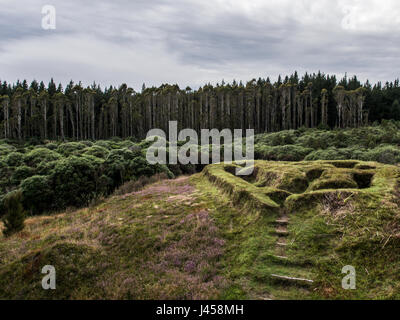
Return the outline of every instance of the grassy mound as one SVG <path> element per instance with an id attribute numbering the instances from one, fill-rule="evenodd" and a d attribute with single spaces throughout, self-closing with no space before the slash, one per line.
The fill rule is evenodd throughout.
<path id="1" fill-rule="evenodd" d="M 165 180 L 149 185 L 142 190 L 114 196 L 97 205 L 76 211 L 68 211 L 50 216 L 38 216 L 27 219 L 25 230 L 7 238 L 0 236 L 0 299 L 41 299 L 400 299 L 399 263 L 400 255 L 400 168 L 373 162 L 329 161 L 279 162 L 255 161 L 253 175 L 240 177 L 234 174 L 239 165 L 231 164 L 219 164 L 207 166 L 202 173 L 173 180 Z M 55 265 L 57 290 L 44 291 L 41 286 L 41 268 L 45 265 Z M 348 264 L 356 268 L 356 290 L 342 289 L 342 268 Z"/>
<path id="2" fill-rule="evenodd" d="M 214 222 L 208 209 L 211 205 L 211 201 L 207 202 L 186 179 L 165 180 L 149 186 L 141 191 L 113 197 L 95 207 L 48 216 L 40 216 L 27 219 L 25 230 L 8 238 L 0 237 L 0 299 L 215 299 L 220 297 L 227 282 L 222 271 L 220 259 L 224 252 L 224 240 Z M 41 272 L 44 265 L 53 265 L 56 270 L 56 290 L 42 290 L 41 281 L 44 276 Z"/>
<path id="3" fill-rule="evenodd" d="M 396 276 L 399 271 L 400 249 L 400 202 L 399 198 L 400 168 L 371 162 L 353 161 L 324 161 L 289 163 L 278 162 L 256 161 L 253 177 L 245 180 L 239 177 L 233 177 L 224 164 L 211 165 L 205 169 L 204 176 L 225 194 L 230 197 L 231 191 L 239 187 L 251 192 L 255 186 L 258 194 L 266 196 L 275 206 L 259 211 L 260 215 L 254 223 L 241 231 L 240 243 L 234 250 L 236 255 L 241 256 L 250 253 L 253 245 L 257 245 L 257 253 L 250 257 L 245 267 L 239 271 L 240 277 L 250 277 L 249 282 L 255 292 L 270 292 L 274 297 L 289 298 L 298 297 L 316 299 L 326 298 L 355 299 L 367 299 L 400 298 L 399 292 L 400 282 Z M 343 290 L 341 269 L 347 265 L 355 266 L 357 274 L 357 290 Z M 273 277 L 277 274 L 298 278 L 313 279 L 312 290 L 304 290 L 299 283 L 287 283 L 286 279 Z M 280 232 L 279 228 L 273 229 L 274 220 L 279 219 L 276 208 L 278 206 L 282 216 L 288 216 L 288 224 L 286 233 Z M 284 236 L 287 256 L 281 257 L 274 247 L 271 236 L 279 243 Z M 261 247 L 259 242 L 269 243 L 268 247 Z M 216 177 L 225 184 L 215 183 Z M 257 202 L 258 198 L 254 197 L 247 200 Z M 251 203 L 252 208 L 259 207 L 256 203 Z M 235 264 L 236 256 L 230 263 Z"/>

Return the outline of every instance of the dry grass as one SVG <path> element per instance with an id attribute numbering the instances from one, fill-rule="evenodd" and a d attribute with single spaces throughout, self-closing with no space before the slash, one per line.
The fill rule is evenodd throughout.
<path id="1" fill-rule="evenodd" d="M 224 297 L 231 299 L 270 297 L 303 299 L 309 297 L 320 298 L 397 298 L 400 286 L 398 279 L 399 265 L 399 204 L 394 202 L 391 177 L 396 167 L 387 167 L 386 171 L 377 176 L 371 189 L 333 190 L 305 193 L 319 196 L 296 202 L 295 210 L 290 212 L 289 255 L 301 262 L 312 263 L 317 289 L 306 295 L 297 289 L 285 290 L 265 283 L 266 272 L 279 274 L 280 269 L 269 258 L 276 239 L 274 233 L 276 216 L 273 210 L 264 210 L 262 214 L 254 214 L 253 209 L 235 207 L 231 193 L 225 190 L 230 183 L 249 184 L 242 179 L 231 179 L 226 171 L 220 172 L 225 184 L 211 183 L 205 174 L 171 180 L 162 180 L 144 187 L 148 180 L 143 181 L 139 190 L 130 186 L 103 202 L 81 210 L 70 210 L 51 216 L 39 216 L 27 219 L 25 230 L 7 239 L 0 236 L 0 298 L 50 299 L 213 299 Z M 45 293 L 40 286 L 41 275 L 38 269 L 45 264 L 54 264 L 58 270 L 57 291 Z M 357 292 L 341 292 L 342 263 L 357 266 Z M 312 164 L 301 163 L 307 170 Z M 266 192 L 262 186 L 257 192 Z M 250 191 L 258 187 L 251 184 Z"/>
<path id="2" fill-rule="evenodd" d="M 25 299 L 105 299 L 208 299 L 217 298 L 226 283 L 220 273 L 220 257 L 223 253 L 224 242 L 219 236 L 219 230 L 215 225 L 209 211 L 205 210 L 204 199 L 200 201 L 196 188 L 188 183 L 188 177 L 174 180 L 164 180 L 148 186 L 144 190 L 113 197 L 94 207 L 50 216 L 39 216 L 27 219 L 25 230 L 7 239 L 0 238 L 0 298 L 15 298 L 23 291 Z M 40 267 L 46 264 L 55 265 L 58 275 L 56 292 L 46 292 L 40 288 Z M 171 201 L 171 197 L 184 196 L 181 200 Z M 152 178 L 159 180 L 164 177 L 160 176 Z"/>
<path id="3" fill-rule="evenodd" d="M 138 191 L 144 188 L 146 185 L 155 183 L 156 182 L 163 180 L 168 179 L 168 178 L 167 174 L 163 173 L 159 173 L 150 177 L 145 176 L 141 176 L 139 179 L 126 182 L 114 191 L 114 195 L 123 195 Z"/>
<path id="4" fill-rule="evenodd" d="M 322 213 L 330 217 L 334 221 L 341 219 L 346 218 L 347 215 L 351 215 L 355 210 L 353 202 L 349 201 L 353 195 L 353 193 L 343 192 L 330 192 L 324 194 L 322 202 Z"/>

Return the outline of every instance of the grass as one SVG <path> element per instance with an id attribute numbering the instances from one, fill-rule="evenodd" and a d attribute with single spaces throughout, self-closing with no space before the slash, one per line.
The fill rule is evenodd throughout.
<path id="1" fill-rule="evenodd" d="M 242 268 L 234 269 L 239 278 L 249 278 L 250 291 L 262 296 L 264 291 L 275 298 L 350 299 L 399 299 L 398 262 L 400 258 L 399 244 L 400 240 L 399 223 L 400 216 L 398 192 L 400 177 L 400 171 L 398 167 L 369 162 L 347 161 L 325 161 L 290 163 L 257 161 L 254 179 L 259 190 L 268 193 L 271 187 L 266 189 L 265 185 L 286 189 L 284 180 L 307 178 L 309 186 L 306 191 L 290 195 L 281 205 L 290 215 L 289 232 L 287 251 L 289 260 L 285 263 L 277 263 L 271 248 L 275 240 L 271 236 L 271 226 L 277 212 L 273 210 L 266 215 L 265 211 L 255 222 L 241 230 L 228 265 L 232 268 L 233 265 L 240 266 L 236 261 L 242 261 L 237 258 L 245 255 L 248 259 Z M 297 286 L 285 286 L 272 282 L 270 274 L 280 274 L 314 279 L 312 290 L 301 291 Z M 345 265 L 355 266 L 357 273 L 357 290 L 344 290 L 341 286 L 341 281 L 344 276 L 341 271 Z M 223 174 L 223 165 L 214 165 L 219 168 L 219 175 Z M 367 183 L 361 181 L 366 171 L 368 175 Z M 323 188 L 324 184 L 329 178 L 334 183 L 325 185 L 327 189 Z M 220 189 L 226 194 L 229 188 Z M 242 189 L 247 187 L 241 182 Z M 217 172 L 216 168 L 208 171 Z M 267 243 L 266 248 L 261 245 Z"/>
<path id="2" fill-rule="evenodd" d="M 38 216 L 27 219 L 25 230 L 6 239 L 0 236 L 0 299 L 400 299 L 399 265 L 400 255 L 400 168 L 371 162 L 348 161 L 282 162 L 256 161 L 253 175 L 244 179 L 233 175 L 235 165 L 218 164 L 209 166 L 200 174 L 173 180 L 162 180 L 149 185 L 139 191 L 128 186 L 102 202 L 81 210 L 70 210 L 49 216 Z M 289 215 L 286 260 L 277 259 L 276 242 L 280 239 L 275 230 L 275 221 L 284 212 Z M 41 268 L 46 264 L 54 265 L 57 273 L 57 290 L 46 291 L 41 288 Z M 355 266 L 357 274 L 357 290 L 345 290 L 341 288 L 342 268 L 345 264 Z M 272 273 L 315 280 L 311 287 L 279 281 L 273 278 Z M 328 179 L 352 181 L 351 185 L 328 185 L 332 189 L 314 188 Z"/>
<path id="3" fill-rule="evenodd" d="M 220 271 L 219 259 L 223 252 L 224 240 L 220 238 L 219 231 L 215 226 L 205 203 L 196 200 L 195 189 L 184 180 L 165 180 L 135 193 L 122 196 L 115 196 L 96 207 L 49 216 L 34 217 L 27 220 L 26 230 L 6 239 L 0 238 L 0 297 L 4 299 L 176 299 L 208 299 L 217 298 L 225 283 Z M 41 288 L 41 267 L 48 264 L 54 265 L 57 273 L 57 290 L 47 292 Z"/>

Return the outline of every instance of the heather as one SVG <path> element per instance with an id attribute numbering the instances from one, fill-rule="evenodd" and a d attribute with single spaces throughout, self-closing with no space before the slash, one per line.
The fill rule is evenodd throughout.
<path id="1" fill-rule="evenodd" d="M 387 164 L 349 160 L 279 162 L 256 160 L 254 174 L 245 178 L 234 176 L 232 168 L 243 164 L 219 164 L 207 166 L 200 174 L 169 179 L 162 175 L 139 179 L 132 184 L 122 185 L 111 197 L 93 200 L 87 208 L 67 210 L 52 214 L 29 217 L 25 220 L 25 228 L 7 237 L 0 236 L 0 298 L 7 299 L 253 299 L 261 300 L 278 299 L 397 299 L 399 290 L 398 276 L 399 240 L 399 167 Z M 57 291 L 44 291 L 40 285 L 40 267 L 50 264 L 57 268 Z M 341 268 L 345 265 L 354 265 L 357 271 L 357 290 L 344 290 L 341 286 L 342 275 Z"/>
<path id="2" fill-rule="evenodd" d="M 140 191 L 112 197 L 107 201 L 92 207 L 76 211 L 69 211 L 50 216 L 27 218 L 25 230 L 10 238 L 0 238 L 0 298 L 5 299 L 138 299 L 217 299 L 230 284 L 224 274 L 221 259 L 224 253 L 225 241 L 222 237 L 220 229 L 216 226 L 206 199 L 196 193 L 196 189 L 185 177 L 174 181 L 164 180 L 151 185 Z M 55 265 L 57 270 L 57 291 L 44 291 L 40 285 L 41 277 L 40 266 L 48 264 Z"/>

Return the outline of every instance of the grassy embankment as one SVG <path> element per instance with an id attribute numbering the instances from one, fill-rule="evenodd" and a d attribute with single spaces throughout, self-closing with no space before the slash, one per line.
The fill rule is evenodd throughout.
<path id="1" fill-rule="evenodd" d="M 76 211 L 66 211 L 59 214 L 28 218 L 25 230 L 7 239 L 0 238 L 0 298 L 6 298 L 131 299 L 227 299 L 270 299 L 399 298 L 400 220 L 399 191 L 400 169 L 394 166 L 353 161 L 288 163 L 258 161 L 254 175 L 244 180 L 231 174 L 233 165 L 210 165 L 200 174 L 175 180 L 165 180 L 149 186 L 141 191 L 112 197 L 97 205 Z M 48 264 L 55 265 L 57 272 L 57 290 L 47 292 L 41 288 L 41 267 Z M 341 288 L 341 267 L 352 264 L 357 270 L 357 289 L 348 291 Z M 284 280 L 274 275 L 314 280 L 313 283 L 295 280 Z M 277 224 L 284 224 L 284 233 Z"/>

